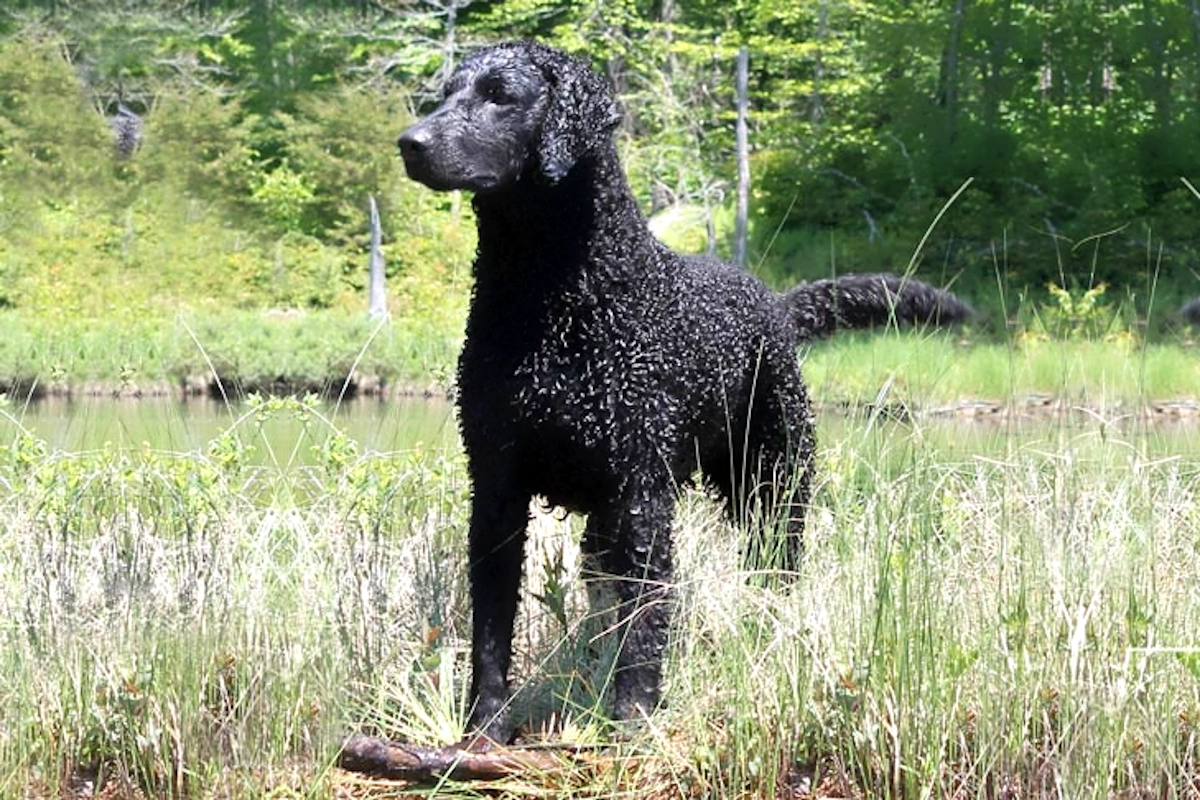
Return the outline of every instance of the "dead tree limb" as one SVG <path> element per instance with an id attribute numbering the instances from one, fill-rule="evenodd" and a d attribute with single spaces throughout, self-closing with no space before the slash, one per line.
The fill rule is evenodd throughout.
<path id="1" fill-rule="evenodd" d="M 560 773 L 578 768 L 580 749 L 568 746 L 548 748 L 499 748 L 483 752 L 476 752 L 453 746 L 425 747 L 402 744 L 356 733 L 345 742 L 338 758 L 338 766 L 346 770 L 389 779 L 423 782 L 444 778 L 459 780 L 492 780 L 519 775 Z"/>

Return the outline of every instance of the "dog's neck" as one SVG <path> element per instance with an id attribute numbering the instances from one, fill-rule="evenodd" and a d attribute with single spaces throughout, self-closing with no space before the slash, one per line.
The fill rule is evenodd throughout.
<path id="1" fill-rule="evenodd" d="M 604 152 L 581 159 L 564 178 L 553 184 L 531 174 L 501 191 L 476 195 L 474 202 L 478 224 L 479 246 L 476 264 L 477 279 L 491 272 L 503 273 L 509 280 L 522 274 L 548 281 L 571 280 L 576 276 L 557 272 L 561 270 L 585 270 L 589 280 L 625 279 L 623 272 L 634 265 L 650 263 L 645 252 L 658 247 L 624 176 L 614 147 L 610 145 Z"/>

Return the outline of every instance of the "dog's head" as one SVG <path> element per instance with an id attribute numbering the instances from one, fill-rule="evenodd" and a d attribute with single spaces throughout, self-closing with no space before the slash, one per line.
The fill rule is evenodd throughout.
<path id="1" fill-rule="evenodd" d="M 398 144 L 410 177 L 436 190 L 462 189 L 484 192 L 500 190 L 532 175 L 552 184 L 566 176 L 579 160 L 607 144 L 621 114 L 608 83 L 580 60 L 552 48 L 530 42 L 514 42 L 481 49 L 465 59 L 448 80 L 440 106 L 402 134 Z"/>

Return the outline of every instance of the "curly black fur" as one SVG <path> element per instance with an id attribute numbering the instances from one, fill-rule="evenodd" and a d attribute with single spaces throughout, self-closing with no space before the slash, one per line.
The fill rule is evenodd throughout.
<path id="1" fill-rule="evenodd" d="M 503 740 L 509 735 L 507 674 L 531 497 L 588 514 L 583 547 L 600 574 L 617 577 L 622 644 L 610 697 L 613 715 L 624 719 L 658 705 L 661 657 L 667 642 L 672 571 L 671 526 L 677 491 L 699 468 L 738 513 L 752 503 L 778 509 L 789 518 L 790 559 L 796 559 L 814 454 L 813 416 L 795 355 L 797 344 L 845 328 L 887 323 L 962 319 L 968 309 L 952 295 L 919 282 L 886 275 L 853 276 L 804 284 L 780 298 L 748 273 L 713 259 L 677 256 L 652 237 L 622 172 L 612 138 L 621 113 L 606 82 L 579 60 L 533 42 L 493 46 L 469 56 L 453 74 L 440 107 L 402 134 L 399 144 L 409 176 L 433 188 L 473 190 L 479 234 L 474 293 L 458 375 L 462 431 L 473 489 L 469 542 L 473 615 L 471 741 Z"/>

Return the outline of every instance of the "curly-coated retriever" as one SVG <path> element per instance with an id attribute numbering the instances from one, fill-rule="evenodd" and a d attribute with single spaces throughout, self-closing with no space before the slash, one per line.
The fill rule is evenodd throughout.
<path id="1" fill-rule="evenodd" d="M 917 281 L 886 275 L 852 276 L 803 284 L 780 297 L 743 270 L 711 259 L 677 255 L 653 238 L 618 162 L 613 133 L 622 115 L 608 83 L 581 61 L 541 44 L 518 42 L 488 47 L 466 58 L 449 79 L 440 107 L 404 132 L 398 142 L 409 176 L 433 189 L 473 191 L 478 228 L 475 286 L 458 374 L 461 426 L 473 489 L 469 536 L 469 557 L 473 615 L 472 679 L 468 745 L 482 749 L 509 736 L 507 676 L 531 497 L 589 515 L 582 547 L 598 573 L 615 580 L 622 641 L 609 698 L 613 716 L 626 719 L 658 705 L 662 653 L 667 643 L 672 573 L 671 525 L 677 492 L 699 469 L 738 513 L 757 504 L 788 516 L 790 566 L 796 557 L 813 464 L 813 418 L 795 353 L 798 344 L 841 328 L 962 318 L 968 309 L 952 295 Z"/>

